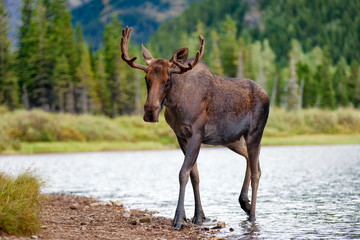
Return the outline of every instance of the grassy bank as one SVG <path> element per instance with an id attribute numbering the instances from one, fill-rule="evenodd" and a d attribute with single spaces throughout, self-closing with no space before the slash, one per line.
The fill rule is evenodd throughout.
<path id="1" fill-rule="evenodd" d="M 0 232 L 4 232 L 9 234 L 22 235 L 28 235 L 35 232 L 40 226 L 39 218 L 40 212 L 40 187 L 42 183 L 39 178 L 30 172 L 26 172 L 14 177 L 6 175 L 0 172 Z"/>
<path id="2" fill-rule="evenodd" d="M 158 124 L 145 123 L 140 116 L 124 116 L 112 119 L 103 116 L 59 114 L 48 113 L 38 110 L 29 111 L 21 110 L 10 112 L 0 107 L 0 152 L 7 153 L 67 152 L 84 151 L 121 150 L 154 149 L 165 149 L 177 147 L 175 135 L 165 121 L 162 115 Z M 360 134 L 360 111 L 355 109 L 339 109 L 335 111 L 315 109 L 310 109 L 299 112 L 289 112 L 282 109 L 272 109 L 270 114 L 263 140 L 263 145 L 292 145 L 315 144 L 359 144 Z"/>

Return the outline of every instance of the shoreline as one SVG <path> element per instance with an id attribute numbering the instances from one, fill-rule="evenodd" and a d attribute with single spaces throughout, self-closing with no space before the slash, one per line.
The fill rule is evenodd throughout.
<path id="1" fill-rule="evenodd" d="M 45 154 L 54 153 L 77 153 L 94 152 L 137 151 L 166 150 L 179 149 L 178 145 L 168 144 L 164 144 L 157 142 L 114 142 L 101 141 L 97 142 L 24 142 L 20 143 L 20 150 L 7 149 L 0 153 L 0 156 L 13 155 Z M 298 135 L 283 137 L 264 137 L 262 141 L 262 146 L 295 146 L 318 145 L 356 145 L 360 144 L 360 134 L 355 134 L 351 135 L 347 134 L 319 134 L 315 135 Z M 222 147 L 220 146 L 216 146 L 204 145 L 201 147 Z"/>
<path id="2" fill-rule="evenodd" d="M 41 225 L 37 232 L 29 236 L 17 236 L 0 233 L 0 239 L 4 239 L 13 240 L 18 239 L 22 240 L 27 239 L 160 239 L 173 239 L 177 240 L 184 239 L 224 239 L 215 235 L 220 232 L 220 230 L 202 226 L 189 225 L 181 229 L 176 229 L 171 226 L 172 219 L 154 215 L 156 212 L 144 210 L 128 210 L 123 206 L 121 201 L 111 201 L 106 204 L 95 199 L 86 197 L 62 194 L 43 194 L 44 198 L 41 201 Z"/>

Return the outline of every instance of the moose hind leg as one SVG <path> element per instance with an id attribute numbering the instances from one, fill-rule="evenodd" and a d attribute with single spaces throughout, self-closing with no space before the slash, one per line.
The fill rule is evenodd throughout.
<path id="1" fill-rule="evenodd" d="M 255 221 L 256 217 L 255 216 L 256 204 L 258 185 L 259 187 L 259 181 L 261 173 L 260 169 L 259 160 L 260 145 L 260 141 L 258 141 L 258 142 L 250 144 L 248 144 L 248 149 L 251 177 L 251 184 L 252 192 L 251 203 L 251 207 L 249 217 L 249 221 Z"/>
<path id="2" fill-rule="evenodd" d="M 250 215 L 251 206 L 250 201 L 248 197 L 248 192 L 250 183 L 251 173 L 249 165 L 249 163 L 247 163 L 247 166 L 243 184 L 241 192 L 239 198 L 239 202 L 242 209 L 249 215 Z"/>
<path id="3" fill-rule="evenodd" d="M 242 209 L 243 209 L 249 216 L 251 207 L 250 202 L 248 197 L 248 193 L 250 182 L 251 174 L 249 161 L 247 149 L 246 144 L 244 137 L 241 137 L 240 140 L 226 146 L 227 147 L 231 150 L 245 157 L 247 164 L 244 180 L 240 195 L 238 200 Z"/>

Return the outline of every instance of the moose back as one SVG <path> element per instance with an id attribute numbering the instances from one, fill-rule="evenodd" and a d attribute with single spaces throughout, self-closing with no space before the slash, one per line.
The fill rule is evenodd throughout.
<path id="1" fill-rule="evenodd" d="M 259 162 L 260 144 L 269 113 L 269 99 L 265 90 L 258 84 L 252 80 L 227 78 L 216 76 L 201 60 L 204 50 L 204 39 L 200 35 L 200 48 L 194 59 L 188 59 L 188 48 L 184 47 L 177 50 L 169 60 L 153 58 L 150 52 L 142 45 L 142 54 L 147 66 L 135 63 L 136 57 L 130 58 L 128 54 L 128 45 L 132 29 L 127 27 L 122 32 L 121 46 L 122 59 L 132 67 L 143 70 L 146 74 L 147 98 L 144 108 L 144 122 L 157 122 L 161 109 L 165 106 L 165 119 L 176 135 L 180 146 L 185 156 L 179 175 L 180 189 L 177 206 L 173 223 L 173 227 L 180 227 L 186 223 L 186 217 L 184 208 L 185 188 L 190 177 L 194 193 L 195 205 L 195 214 L 192 221 L 195 224 L 201 224 L 205 218 L 200 199 L 199 182 L 199 175 L 196 162 L 201 144 L 222 145 L 245 157 L 247 164 L 245 176 L 239 199 L 240 206 L 249 216 L 249 221 L 255 221 L 255 215 L 257 192 L 261 172 Z M 252 191 L 251 205 L 248 197 L 248 193 L 250 182 Z"/>

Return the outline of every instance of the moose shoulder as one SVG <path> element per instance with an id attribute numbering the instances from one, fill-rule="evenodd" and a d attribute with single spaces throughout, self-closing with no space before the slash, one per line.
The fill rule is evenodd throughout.
<path id="1" fill-rule="evenodd" d="M 140 69 L 146 72 L 147 98 L 144 108 L 144 120 L 148 122 L 156 122 L 162 107 L 166 106 L 165 117 L 167 122 L 176 134 L 180 146 L 185 156 L 183 164 L 179 174 L 180 190 L 177 207 L 173 223 L 173 227 L 180 227 L 185 223 L 186 219 L 184 207 L 185 188 L 190 176 L 194 192 L 195 206 L 195 214 L 192 223 L 201 224 L 205 218 L 200 199 L 199 184 L 199 176 L 196 161 L 201 144 L 223 145 L 246 158 L 247 166 L 243 186 L 239 198 L 239 202 L 242 208 L 249 216 L 249 221 L 255 221 L 255 215 L 257 191 L 260 176 L 259 155 L 262 134 L 267 121 L 269 110 L 269 101 L 267 93 L 260 85 L 249 79 L 239 79 L 225 78 L 214 75 L 206 65 L 200 61 L 204 50 L 204 38 L 200 36 L 200 48 L 194 59 L 188 59 L 188 48 L 184 47 L 176 51 L 170 60 L 160 59 L 154 59 L 149 51 L 143 45 L 142 53 L 147 66 L 134 63 L 136 58 L 129 58 L 127 50 L 132 28 L 124 28 L 122 34 L 121 47 L 123 60 L 127 62 L 131 67 Z M 252 190 L 251 205 L 248 196 L 250 181 Z"/>

